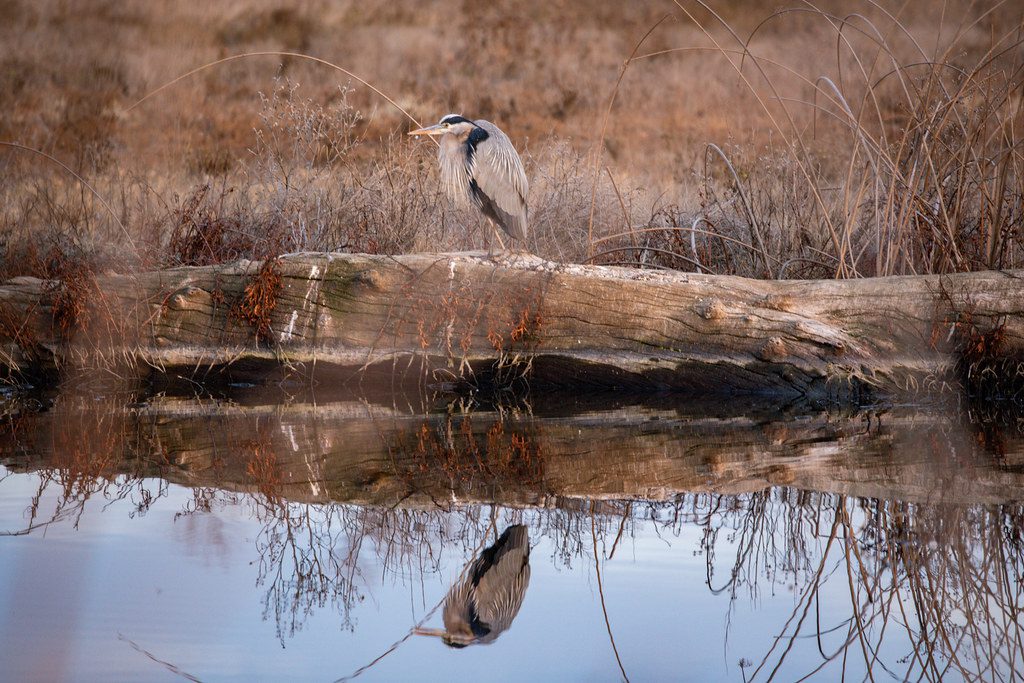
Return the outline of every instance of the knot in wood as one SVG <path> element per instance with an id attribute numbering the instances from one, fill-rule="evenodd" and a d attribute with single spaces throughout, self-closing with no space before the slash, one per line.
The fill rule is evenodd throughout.
<path id="1" fill-rule="evenodd" d="M 793 301 L 789 296 L 777 294 L 769 294 L 764 297 L 763 304 L 766 308 L 786 312 L 790 312 L 793 307 Z"/>
<path id="2" fill-rule="evenodd" d="M 181 288 L 174 292 L 168 299 L 168 308 L 175 310 L 182 310 L 188 308 L 194 307 L 196 303 L 210 298 L 209 294 L 201 288 L 189 285 Z"/>
<path id="3" fill-rule="evenodd" d="M 694 308 L 696 313 L 705 320 L 715 320 L 723 318 L 726 312 L 724 305 L 718 299 L 712 298 L 698 300 Z"/>
<path id="4" fill-rule="evenodd" d="M 383 289 L 384 282 L 381 273 L 375 269 L 370 269 L 359 272 L 354 278 L 357 283 L 378 291 Z"/>
<path id="5" fill-rule="evenodd" d="M 766 361 L 774 361 L 786 356 L 788 352 L 785 342 L 779 337 L 771 337 L 764 342 L 758 353 L 759 358 Z"/>

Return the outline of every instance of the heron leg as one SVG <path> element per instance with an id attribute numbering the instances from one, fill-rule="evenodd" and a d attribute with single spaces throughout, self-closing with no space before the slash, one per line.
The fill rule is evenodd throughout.
<path id="1" fill-rule="evenodd" d="M 502 251 L 506 253 L 507 248 L 502 239 L 500 233 L 498 226 L 492 221 L 488 221 L 500 246 Z"/>
<path id="2" fill-rule="evenodd" d="M 508 250 L 503 241 L 499 233 L 499 229 L 496 223 L 489 218 L 488 217 L 487 221 L 499 243 L 501 251 L 496 253 L 507 254 Z M 492 248 L 493 243 L 489 243 L 488 248 L 488 256 L 493 260 L 496 254 L 495 250 Z"/>

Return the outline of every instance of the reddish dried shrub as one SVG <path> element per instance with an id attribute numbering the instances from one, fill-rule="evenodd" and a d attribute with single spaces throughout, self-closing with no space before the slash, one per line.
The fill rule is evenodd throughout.
<path id="1" fill-rule="evenodd" d="M 255 332 L 257 341 L 264 341 L 272 339 L 271 316 L 277 305 L 277 295 L 283 283 L 278 259 L 268 259 L 262 265 L 250 283 L 246 286 L 242 297 L 232 310 L 233 316 L 249 324 Z"/>

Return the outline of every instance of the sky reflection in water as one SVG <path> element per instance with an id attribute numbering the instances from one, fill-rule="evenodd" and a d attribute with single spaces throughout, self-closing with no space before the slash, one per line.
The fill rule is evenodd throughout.
<path id="1" fill-rule="evenodd" d="M 60 398 L 48 411 L 12 415 L 0 440 L 0 529 L 17 534 L 0 537 L 0 666 L 12 680 L 334 680 L 352 675 L 402 641 L 355 680 L 621 680 L 776 680 L 862 678 L 869 665 L 875 679 L 957 680 L 980 671 L 987 680 L 1010 680 L 1021 659 L 1022 489 L 1020 436 L 944 414 L 896 410 L 867 420 L 863 414 L 740 414 L 645 407 L 535 413 L 416 414 L 355 403 L 278 406 L 152 400 L 143 406 Z M 489 643 L 447 648 L 441 639 L 409 634 L 413 628 L 444 629 L 443 604 L 451 586 L 471 576 L 473 562 L 512 524 L 527 525 L 530 579 L 517 614 Z"/>

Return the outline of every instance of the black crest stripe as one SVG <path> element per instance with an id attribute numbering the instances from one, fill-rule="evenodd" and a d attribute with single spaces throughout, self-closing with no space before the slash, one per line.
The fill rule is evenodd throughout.
<path id="1" fill-rule="evenodd" d="M 442 118 L 440 122 L 443 123 L 455 124 L 458 123 L 474 123 L 466 118 L 460 115 L 450 114 Z"/>

